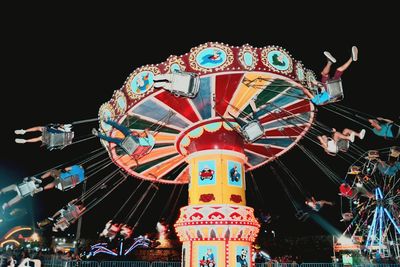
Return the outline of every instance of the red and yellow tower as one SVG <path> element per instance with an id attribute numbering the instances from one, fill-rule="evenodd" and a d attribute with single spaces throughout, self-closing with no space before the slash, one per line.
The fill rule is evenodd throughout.
<path id="1" fill-rule="evenodd" d="M 181 209 L 180 217 L 175 225 L 179 238 L 183 242 L 182 259 L 189 266 L 234 266 L 238 263 L 252 265 L 252 245 L 259 231 L 259 224 L 254 216 L 253 209 L 246 206 L 245 190 L 246 186 L 244 171 L 246 159 L 243 140 L 240 135 L 235 132 L 226 122 L 216 119 L 200 123 L 183 132 L 177 143 L 178 149 L 188 154 L 187 160 L 189 165 L 190 182 L 189 187 L 189 205 Z"/>

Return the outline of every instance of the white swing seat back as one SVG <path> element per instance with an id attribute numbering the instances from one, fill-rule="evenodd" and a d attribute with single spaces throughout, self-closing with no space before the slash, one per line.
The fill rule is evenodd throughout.
<path id="1" fill-rule="evenodd" d="M 343 139 L 339 139 L 337 142 L 337 146 L 339 151 L 346 152 L 347 152 L 350 146 L 350 141 L 348 140 Z"/>
<path id="2" fill-rule="evenodd" d="M 59 178 L 57 183 L 56 188 L 62 191 L 68 191 L 68 190 L 73 188 L 78 184 L 80 183 L 79 179 L 80 178 L 76 176 L 78 175 L 72 175 L 66 179 L 61 179 Z"/>
<path id="3" fill-rule="evenodd" d="M 172 75 L 171 88 L 170 92 L 178 96 L 193 98 L 196 96 L 199 90 L 200 86 L 200 79 L 198 74 L 189 72 L 174 72 L 170 75 Z"/>
<path id="4" fill-rule="evenodd" d="M 329 103 L 332 103 L 340 101 L 344 99 L 344 94 L 343 90 L 342 81 L 341 79 L 336 79 L 338 80 L 328 80 L 326 83 L 326 90 L 330 97 Z"/>
<path id="5" fill-rule="evenodd" d="M 57 149 L 61 149 L 73 143 L 72 142 L 74 137 L 74 132 L 65 132 L 55 133 L 49 132 L 45 130 L 43 133 L 42 138 L 42 142 L 48 147 L 46 148 L 50 150 Z"/>
<path id="6" fill-rule="evenodd" d="M 252 143 L 260 138 L 264 135 L 264 129 L 262 125 L 261 125 L 259 121 L 255 120 L 256 121 L 251 121 L 247 124 L 242 127 L 242 129 L 241 129 L 246 141 L 250 143 Z"/>
<path id="7" fill-rule="evenodd" d="M 137 137 L 131 136 L 127 136 L 122 142 L 121 146 L 124 151 L 129 155 L 135 154 L 134 153 L 139 146 L 139 141 L 138 143 Z"/>
<path id="8" fill-rule="evenodd" d="M 18 185 L 17 187 L 18 191 L 18 195 L 19 195 L 23 198 L 32 194 L 37 188 L 37 187 L 34 182 L 35 181 L 28 181 Z"/>

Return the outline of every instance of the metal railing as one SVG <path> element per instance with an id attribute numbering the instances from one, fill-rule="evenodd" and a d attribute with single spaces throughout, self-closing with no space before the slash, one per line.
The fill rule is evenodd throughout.
<path id="1" fill-rule="evenodd" d="M 42 261 L 42 266 L 45 267 L 110 267 L 180 267 L 182 262 L 163 262 L 159 261 L 155 262 L 137 261 L 104 261 L 100 262 L 94 261 L 69 261 L 57 259 L 48 259 Z M 344 267 L 344 265 L 340 263 L 304 263 L 300 264 L 294 263 L 284 263 L 268 262 L 266 263 L 256 263 L 255 266 L 258 267 Z M 400 267 L 400 264 L 387 264 L 381 263 L 379 264 L 368 263 L 362 264 L 353 265 L 353 267 L 368 267 L 372 266 L 377 267 Z"/>
<path id="2" fill-rule="evenodd" d="M 49 266 L 56 267 L 180 267 L 182 262 L 157 262 L 135 261 L 104 261 L 100 262 L 94 261 L 71 261 L 55 259 L 50 260 L 42 260 L 42 267 L 51 267 Z"/>
<path id="3" fill-rule="evenodd" d="M 300 264 L 300 267 L 343 267 L 343 264 L 339 263 L 304 263 Z"/>
<path id="4" fill-rule="evenodd" d="M 153 262 L 151 263 L 151 267 L 179 267 L 181 266 L 181 262 L 180 261 L 178 262 L 163 262 L 159 261 L 157 262 Z"/>
<path id="5" fill-rule="evenodd" d="M 64 267 L 79 267 L 77 266 L 82 267 L 99 267 L 99 262 L 95 261 L 69 261 L 68 263 L 69 265 Z"/>
<path id="6" fill-rule="evenodd" d="M 371 266 L 378 267 L 400 267 L 400 264 L 393 264 L 377 263 L 364 263 L 366 264 L 362 264 L 352 265 L 355 267 L 367 267 Z"/>
<path id="7" fill-rule="evenodd" d="M 104 261 L 99 264 L 100 267 L 151 267 L 152 263 L 151 262 L 141 261 Z"/>
<path id="8" fill-rule="evenodd" d="M 99 265 L 100 263 L 96 261 L 70 261 L 57 259 L 54 259 L 50 260 L 43 260 L 42 262 L 42 266 L 45 267 L 79 267 L 99 267 Z"/>
<path id="9" fill-rule="evenodd" d="M 270 262 L 266 262 L 264 263 L 256 263 L 255 266 L 258 267 L 297 267 L 300 265 L 296 263 L 286 263 Z"/>

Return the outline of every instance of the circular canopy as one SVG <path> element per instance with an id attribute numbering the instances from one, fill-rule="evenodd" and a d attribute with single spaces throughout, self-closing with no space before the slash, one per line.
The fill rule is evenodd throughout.
<path id="1" fill-rule="evenodd" d="M 156 144 L 150 153 L 139 159 L 139 164 L 113 143 L 104 143 L 114 163 L 131 175 L 143 179 L 168 183 L 188 183 L 187 148 L 200 132 L 206 132 L 210 135 L 219 130 L 233 131 L 230 122 L 234 119 L 228 114 L 248 120 L 252 110 L 250 103 L 253 99 L 258 110 L 260 122 L 264 128 L 264 136 L 253 143 L 244 143 L 244 152 L 248 159 L 246 171 L 259 167 L 288 151 L 309 129 L 314 118 L 314 105 L 305 97 L 302 88 L 316 77 L 311 70 L 306 70 L 300 62 L 295 60 L 283 48 L 274 46 L 255 48 L 249 45 L 234 47 L 218 43 L 207 43 L 191 49 L 190 53 L 180 56 L 170 56 L 165 63 L 144 66 L 137 69 L 130 75 L 120 90 L 116 90 L 111 100 L 101 106 L 99 113 L 101 129 L 108 135 L 116 137 L 123 137 L 120 132 L 101 120 L 105 118 L 111 118 L 137 131 L 150 127 L 155 133 Z M 154 77 L 158 74 L 170 73 L 174 71 L 194 72 L 200 75 L 200 90 L 195 98 L 177 97 L 168 91 L 154 88 Z"/>

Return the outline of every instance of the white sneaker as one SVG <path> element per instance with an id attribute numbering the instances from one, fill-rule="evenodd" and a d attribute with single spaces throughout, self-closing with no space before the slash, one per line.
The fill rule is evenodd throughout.
<path id="1" fill-rule="evenodd" d="M 31 180 L 37 182 L 38 183 L 42 183 L 42 180 L 37 178 L 33 176 L 32 175 Z"/>
<path id="2" fill-rule="evenodd" d="M 22 135 L 26 133 L 26 131 L 22 129 L 18 130 L 15 130 L 15 132 L 14 130 L 15 134 L 20 135 Z"/>
<path id="3" fill-rule="evenodd" d="M 355 46 L 353 46 L 352 49 L 352 59 L 353 61 L 357 61 L 358 59 L 358 48 Z"/>
<path id="4" fill-rule="evenodd" d="M 324 53 L 324 54 L 328 59 L 330 61 L 333 63 L 336 63 L 336 59 L 327 51 L 322 52 Z"/>
<path id="5" fill-rule="evenodd" d="M 26 140 L 24 139 L 15 139 L 15 142 L 21 144 L 27 143 L 26 142 Z"/>
<path id="6" fill-rule="evenodd" d="M 355 132 L 352 132 L 350 135 L 350 141 L 353 142 L 355 141 Z"/>
<path id="7" fill-rule="evenodd" d="M 92 134 L 96 136 L 98 136 L 98 132 L 94 127 L 92 130 Z"/>
<path id="8" fill-rule="evenodd" d="M 365 136 L 366 130 L 364 129 L 362 129 L 359 134 L 360 137 L 358 137 L 362 140 Z"/>

